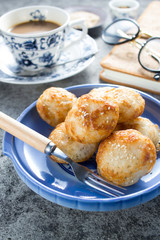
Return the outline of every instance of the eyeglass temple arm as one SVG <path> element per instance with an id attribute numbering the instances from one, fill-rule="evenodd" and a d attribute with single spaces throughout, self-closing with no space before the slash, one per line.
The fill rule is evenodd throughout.
<path id="1" fill-rule="evenodd" d="M 130 43 L 134 44 L 134 45 L 140 49 L 143 45 L 143 43 L 137 39 L 133 39 L 133 41 L 132 38 L 134 37 L 130 37 L 124 32 L 120 29 L 117 29 L 117 34 L 118 32 L 119 36 L 123 37 L 121 38 L 130 39 L 131 41 Z"/>
<path id="2" fill-rule="evenodd" d="M 139 37 L 147 39 L 153 37 L 151 34 L 145 31 L 144 33 L 144 31 L 140 31 L 139 36 Z"/>
<path id="3" fill-rule="evenodd" d="M 148 48 L 147 47 L 147 51 L 150 56 L 152 56 L 160 65 L 160 56 L 157 56 L 157 53 L 154 51 Z M 140 50 L 143 46 L 145 44 L 138 39 L 135 39 L 133 40 L 129 43 L 133 43 L 131 44 L 135 43 L 135 46 L 139 48 Z M 130 37 L 124 32 L 120 29 L 118 29 L 117 32 L 120 36 L 127 39 L 131 39 L 131 37 Z M 147 39 L 152 37 L 149 33 L 145 32 L 141 32 L 139 36 L 139 37 L 146 38 L 147 38 Z M 157 82 L 160 78 L 160 73 L 156 73 L 158 74 L 155 74 L 154 78 Z"/>
<path id="4" fill-rule="evenodd" d="M 125 39 L 131 40 L 134 38 L 127 35 L 127 34 L 120 29 L 117 30 L 118 35 L 110 33 L 107 33 L 108 36 L 116 37 L 120 37 L 119 36 L 124 38 Z M 149 33 L 145 32 L 140 32 L 140 35 L 139 36 L 143 38 L 148 38 L 152 37 Z"/>
<path id="5" fill-rule="evenodd" d="M 131 40 L 132 40 L 133 37 L 128 36 L 123 30 L 119 29 L 117 29 L 118 36 L 119 36 L 126 39 Z"/>
<path id="6" fill-rule="evenodd" d="M 148 50 L 148 54 L 149 54 L 156 60 L 160 63 L 160 56 L 158 56 L 156 52 L 150 49 L 146 49 Z M 132 39 L 132 37 L 130 37 L 124 32 L 120 29 L 118 29 L 117 32 L 121 37 L 128 39 Z M 135 43 L 136 43 L 136 45 L 139 49 L 145 44 L 138 39 L 134 39 L 130 42 Z M 143 34 L 147 37 L 150 37 L 148 38 L 153 37 L 149 34 L 144 32 L 140 32 Z"/>
<path id="7" fill-rule="evenodd" d="M 144 48 L 146 48 L 146 52 L 158 62 L 160 63 L 160 54 L 159 54 L 152 49 L 147 47 Z M 143 43 L 137 39 L 134 41 L 138 44 L 137 47 L 140 48 L 144 46 L 144 43 Z"/>
<path id="8" fill-rule="evenodd" d="M 123 30 L 119 29 L 117 29 L 117 32 L 119 36 L 125 38 L 126 39 L 130 39 L 136 42 L 141 46 L 144 44 L 139 41 L 137 40 L 139 39 L 133 39 L 133 35 L 132 37 L 128 36 L 128 34 L 126 34 Z M 147 32 L 140 31 L 138 38 L 141 38 L 139 37 L 144 38 L 148 38 L 146 39 L 153 37 L 152 35 L 151 35 Z"/>
<path id="9" fill-rule="evenodd" d="M 148 54 L 153 58 L 159 63 L 159 67 L 160 65 L 160 54 L 159 56 L 157 55 L 158 53 L 149 48 L 146 48 Z M 140 49 L 144 44 L 140 41 L 137 39 L 134 41 L 136 44 L 135 46 L 139 48 Z M 154 79 L 157 81 L 159 81 L 160 77 L 160 66 L 159 68 L 159 72 L 157 71 L 158 72 L 154 75 Z M 133 44 L 133 41 L 132 42 Z"/>
<path id="10" fill-rule="evenodd" d="M 117 31 L 118 35 L 126 39 L 133 39 L 133 35 L 132 37 L 128 36 L 125 32 L 122 31 L 124 30 L 118 29 Z M 152 35 L 151 35 L 147 32 L 140 31 L 139 35 L 137 36 L 139 37 L 147 39 L 153 37 Z"/>
<path id="11" fill-rule="evenodd" d="M 107 33 L 107 36 L 116 37 L 122 37 L 126 39 L 132 39 L 128 37 L 130 36 L 125 35 L 127 36 L 122 36 L 122 34 L 119 34 L 117 30 L 117 32 L 118 34 Z M 121 31 L 121 30 L 120 29 L 120 31 Z M 123 34 L 123 31 L 122 32 Z"/>
<path id="12" fill-rule="evenodd" d="M 147 48 L 146 46 L 147 53 L 152 57 L 160 64 L 160 55 L 152 49 L 151 48 Z M 139 45 L 135 45 L 139 48 L 143 47 L 144 43 L 143 43 L 137 39 L 134 40 L 134 42 Z M 133 44 L 133 41 L 132 42 Z"/>

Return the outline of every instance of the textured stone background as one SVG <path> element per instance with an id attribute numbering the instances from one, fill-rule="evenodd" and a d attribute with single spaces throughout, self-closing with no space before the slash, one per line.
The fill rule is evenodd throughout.
<path id="1" fill-rule="evenodd" d="M 120 211 L 108 212 L 84 212 L 63 207 L 50 202 L 42 198 L 27 187 L 21 180 L 15 171 L 10 159 L 2 154 L 2 143 L 3 131 L 0 130 L 0 217 L 0 240 L 52 240 L 100 240 L 138 240 L 143 239 L 152 240 L 156 240 L 160 239 L 160 220 L 159 216 L 160 212 L 160 196 L 151 201 L 133 208 Z M 99 73 L 101 69 L 99 62 L 110 50 L 111 48 L 104 44 L 100 36 L 96 40 L 98 47 L 101 50 L 97 56 L 95 61 L 85 70 L 77 75 L 64 80 L 52 83 L 32 86 L 9 85 L 11 84 L 0 83 L 0 110 L 15 118 L 29 105 L 39 97 L 43 90 L 51 86 L 62 87 L 73 85 L 89 83 L 99 83 Z M 83 1 L 73 0 L 68 1 L 62 0 L 57 1 L 53 0 L 23 0 L 19 1 L 15 0 L 0 0 L 0 15 L 7 11 L 17 7 L 38 4 L 42 4 L 55 5 L 61 7 L 66 7 L 69 5 L 87 5 L 101 7 L 106 11 L 107 17 L 107 23 L 110 19 L 107 0 L 87 0 Z M 140 3 L 141 5 L 140 12 L 152 1 L 146 0 L 141 0 Z M 156 97 L 160 99 L 160 96 L 154 96 Z"/>

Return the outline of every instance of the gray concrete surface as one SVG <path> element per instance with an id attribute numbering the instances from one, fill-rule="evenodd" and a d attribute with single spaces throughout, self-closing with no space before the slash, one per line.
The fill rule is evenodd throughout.
<path id="1" fill-rule="evenodd" d="M 2 154 L 2 143 L 3 131 L 0 129 L 0 240 L 67 240 L 139 240 L 143 239 L 150 240 L 156 240 L 160 239 L 160 197 L 157 197 L 149 202 L 129 209 L 111 212 L 86 212 L 63 207 L 46 200 L 32 191 L 24 184 L 15 171 L 10 159 Z M 39 97 L 43 90 L 51 86 L 61 87 L 65 87 L 73 85 L 89 83 L 99 83 L 99 73 L 101 69 L 99 62 L 112 48 L 104 44 L 100 36 L 95 39 L 100 50 L 99 54 L 96 56 L 96 60 L 85 70 L 77 75 L 64 80 L 46 84 L 30 86 L 25 86 L 6 84 L 0 82 L 0 110 L 6 113 L 16 119 L 24 109 Z M 69 5 L 87 5 L 101 7 L 106 11 L 108 23 L 110 18 L 107 0 L 87 0 L 83 1 L 73 0 L 68 1 L 62 0 L 57 1 L 55 0 L 25 0 L 20 1 L 14 0 L 0 0 L 0 15 L 7 11 L 17 7 L 38 4 L 44 4 L 55 5 L 61 7 L 65 7 Z M 140 12 L 149 4 L 150 0 L 140 0 L 141 5 Z M 153 95 L 159 99 L 160 96 Z"/>

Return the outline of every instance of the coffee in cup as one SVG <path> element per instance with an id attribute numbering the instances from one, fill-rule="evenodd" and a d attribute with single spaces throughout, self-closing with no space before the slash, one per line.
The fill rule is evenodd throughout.
<path id="1" fill-rule="evenodd" d="M 48 21 L 30 21 L 22 23 L 21 23 L 11 27 L 9 30 L 9 32 L 10 32 L 18 34 L 30 34 L 41 33 L 54 30 L 55 29 L 61 26 L 60 25 L 60 24 L 54 22 Z"/>
<path id="2" fill-rule="evenodd" d="M 87 32 L 87 28 L 85 25 L 83 20 L 79 20 L 70 22 L 70 18 L 68 13 L 64 10 L 60 8 L 49 6 L 31 6 L 29 7 L 25 7 L 13 10 L 5 14 L 0 17 L 0 31 L 5 43 L 10 49 L 19 66 L 23 69 L 29 71 L 35 71 L 44 70 L 52 67 L 59 59 L 61 55 L 62 51 L 76 43 L 80 41 L 86 36 Z M 80 36 L 76 40 L 72 41 L 67 44 L 65 40 L 67 34 L 71 28 L 77 24 L 81 26 L 82 30 Z"/>

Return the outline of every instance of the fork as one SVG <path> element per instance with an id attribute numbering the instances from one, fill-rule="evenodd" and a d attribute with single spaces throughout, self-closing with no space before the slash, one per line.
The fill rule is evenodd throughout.
<path id="1" fill-rule="evenodd" d="M 123 190 L 125 190 L 125 188 L 115 185 L 109 182 L 108 182 L 98 175 L 93 172 L 89 169 L 73 161 L 60 150 L 51 140 L 30 128 L 14 119 L 5 114 L 1 112 L 0 113 L 0 128 L 1 128 L 26 143 L 43 153 L 47 154 L 48 156 L 53 155 L 62 159 L 70 165 L 76 178 L 81 182 L 82 182 L 87 185 L 104 194 L 106 194 L 111 197 L 116 197 L 121 196 L 125 194 Z"/>

